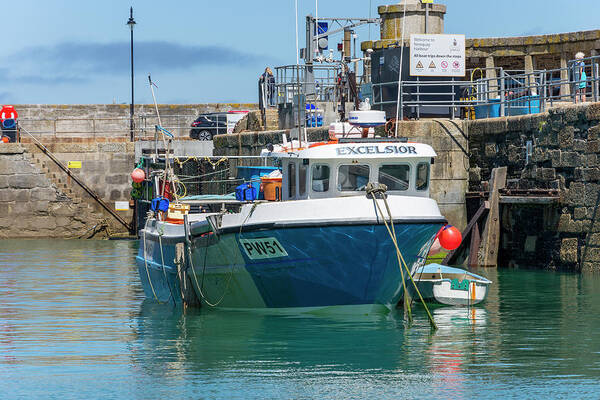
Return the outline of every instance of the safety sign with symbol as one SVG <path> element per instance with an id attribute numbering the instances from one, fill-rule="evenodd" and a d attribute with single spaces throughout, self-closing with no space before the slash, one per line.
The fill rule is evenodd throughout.
<path id="1" fill-rule="evenodd" d="M 456 77 L 465 76 L 465 66 L 466 62 L 465 49 L 465 35 L 427 34 L 412 34 L 410 41 L 410 76 L 443 76 Z"/>

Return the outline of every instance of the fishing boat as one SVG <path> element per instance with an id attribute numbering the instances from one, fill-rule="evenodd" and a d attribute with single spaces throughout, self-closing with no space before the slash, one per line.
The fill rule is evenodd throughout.
<path id="1" fill-rule="evenodd" d="M 429 264 L 417 269 L 415 274 L 413 274 L 413 278 L 424 300 L 440 304 L 456 306 L 468 306 L 477 304 L 482 302 L 486 299 L 491 281 L 484 277 L 462 269 L 438 264 Z"/>
<path id="2" fill-rule="evenodd" d="M 359 312 L 386 312 L 395 306 L 403 294 L 408 272 L 422 265 L 437 233 L 447 223 L 434 200 L 429 197 L 431 163 L 436 154 L 430 146 L 395 138 L 338 138 L 329 141 L 312 143 L 292 141 L 279 145 L 269 145 L 260 155 L 279 169 L 282 178 L 264 182 L 265 200 L 242 199 L 236 212 L 187 213 L 180 221 L 169 218 L 170 214 L 158 212 L 149 218 L 140 233 L 141 242 L 137 262 L 146 296 L 162 301 L 177 300 L 183 283 L 178 272 L 184 270 L 195 293 L 204 306 L 227 309 L 244 309 L 312 311 L 329 310 Z M 185 247 L 184 254 L 177 254 L 177 245 Z M 397 250 L 405 264 L 403 272 Z"/>

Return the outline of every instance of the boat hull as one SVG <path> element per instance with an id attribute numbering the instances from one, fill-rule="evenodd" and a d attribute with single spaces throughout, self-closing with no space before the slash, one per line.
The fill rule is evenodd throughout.
<path id="1" fill-rule="evenodd" d="M 447 305 L 460 306 L 476 305 L 486 300 L 489 284 L 482 283 L 473 281 L 469 283 L 469 287 L 468 290 L 459 290 L 453 289 L 451 281 L 447 280 L 436 283 L 433 287 L 433 296 L 437 302 Z"/>
<path id="2" fill-rule="evenodd" d="M 353 307 L 362 310 L 389 309 L 395 306 L 403 293 L 402 279 L 409 275 L 401 272 L 393 242 L 373 199 L 363 196 L 245 204 L 238 213 L 198 214 L 189 216 L 188 225 L 177 225 L 150 220 L 142 231 L 138 264 L 146 296 L 164 301 L 174 297 L 179 302 L 176 292 L 179 288 L 175 263 L 175 246 L 185 244 L 185 261 L 179 253 L 180 266 L 187 275 L 186 282 L 191 284 L 203 305 L 228 309 L 317 311 L 334 307 Z M 396 238 L 401 252 L 410 271 L 423 262 L 435 234 L 446 221 L 440 214 L 436 202 L 430 199 L 405 196 L 388 196 L 387 201 L 394 223 Z M 154 279 L 163 280 L 163 284 L 154 284 Z"/>
<path id="3" fill-rule="evenodd" d="M 402 294 L 402 278 L 408 276 L 400 271 L 394 246 L 384 224 L 292 228 L 227 234 L 204 246 L 195 246 L 190 267 L 191 281 L 203 303 L 223 308 L 242 309 L 298 309 L 313 310 L 335 306 L 384 306 L 371 309 L 391 309 L 398 301 Z M 399 246 L 409 269 L 422 260 L 429 242 L 442 224 L 399 224 L 395 228 Z"/>
<path id="4" fill-rule="evenodd" d="M 491 281 L 486 278 L 462 269 L 436 264 L 430 264 L 418 270 L 414 277 L 418 288 L 421 295 L 425 301 L 446 305 L 457 306 L 467 306 L 479 304 L 486 299 Z M 417 296 L 413 289 L 411 296 Z"/>
<path id="5" fill-rule="evenodd" d="M 146 238 L 142 235 L 140 242 L 140 248 L 136 258 L 136 262 L 143 290 L 146 298 L 161 302 L 168 302 L 181 303 L 180 284 L 177 273 L 177 269 L 173 261 L 175 258 L 175 247 L 173 243 L 162 243 L 151 238 Z"/>

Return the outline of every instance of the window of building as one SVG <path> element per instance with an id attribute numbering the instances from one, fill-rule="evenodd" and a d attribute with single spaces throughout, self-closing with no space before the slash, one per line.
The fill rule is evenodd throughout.
<path id="1" fill-rule="evenodd" d="M 423 191 L 428 189 L 429 181 L 429 173 L 430 167 L 429 163 L 420 163 L 417 165 L 416 190 Z"/>
<path id="2" fill-rule="evenodd" d="M 389 165 L 382 165 L 379 170 L 378 182 L 387 186 L 388 190 L 399 191 L 404 191 L 408 190 L 410 181 L 410 166 L 405 164 L 398 164 L 394 165 L 393 164 Z"/>
<path id="3" fill-rule="evenodd" d="M 312 190 L 315 192 L 326 192 L 329 190 L 330 168 L 328 165 L 320 164 L 314 164 L 312 167 Z"/>
<path id="4" fill-rule="evenodd" d="M 338 170 L 337 186 L 339 191 L 352 191 L 363 190 L 369 181 L 370 167 L 367 165 L 341 165 Z"/>

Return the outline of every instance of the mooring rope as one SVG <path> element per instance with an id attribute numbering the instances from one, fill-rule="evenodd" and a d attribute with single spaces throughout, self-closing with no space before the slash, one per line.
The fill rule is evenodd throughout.
<path id="1" fill-rule="evenodd" d="M 154 296 L 155 300 L 159 302 L 160 304 L 160 301 L 157 296 L 155 291 L 149 274 L 149 270 L 146 257 L 146 230 L 148 222 L 151 217 L 150 213 L 148 213 L 143 231 L 143 257 L 149 284 L 150 284 L 151 290 Z"/>
<path id="2" fill-rule="evenodd" d="M 203 283 L 205 274 L 206 266 L 206 262 L 208 250 L 208 243 L 205 249 L 203 268 L 202 275 L 202 285 L 198 281 L 197 276 L 193 262 L 191 249 L 191 245 L 188 243 L 188 256 L 193 277 L 199 292 L 201 296 L 205 303 L 211 307 L 217 307 L 224 299 L 228 289 L 231 280 L 233 275 L 233 264 L 231 264 L 230 272 L 227 283 L 225 289 L 222 294 L 220 299 L 216 303 L 211 303 L 207 298 L 203 291 Z M 222 251 L 220 255 L 223 255 Z"/>
<path id="3" fill-rule="evenodd" d="M 213 307 L 217 307 L 224 299 L 228 291 L 233 275 L 234 264 L 230 264 L 230 268 L 229 275 L 227 281 L 226 286 L 222 294 L 220 299 L 215 303 L 211 303 L 207 298 L 203 292 L 203 284 L 205 275 L 207 254 L 208 252 L 208 243 L 205 250 L 201 283 L 198 282 L 193 262 L 191 248 L 191 246 L 188 242 L 188 256 L 190 264 L 194 278 L 195 283 L 202 298 L 209 306 Z M 248 214 L 240 226 L 240 228 L 238 236 L 240 237 L 242 232 L 243 226 L 252 215 L 259 203 L 253 203 L 252 207 Z M 220 248 L 218 248 L 222 256 L 224 256 L 224 254 Z"/>
<path id="4" fill-rule="evenodd" d="M 164 259 L 164 256 L 162 244 L 162 239 L 161 239 L 164 232 L 160 232 L 158 236 L 159 240 L 160 251 L 161 255 L 162 269 L 165 280 L 165 282 L 169 290 L 170 294 L 170 298 L 174 300 L 175 302 L 175 298 L 174 298 L 172 289 L 166 274 Z"/>
<path id="5" fill-rule="evenodd" d="M 386 198 L 385 193 L 387 190 L 387 186 L 380 184 L 376 184 L 369 182 L 366 187 L 366 193 L 372 197 L 378 211 L 382 217 L 386 229 L 391 238 L 396 250 L 400 271 L 403 265 L 427 313 L 431 327 L 435 330 L 437 330 L 437 326 L 415 282 L 414 281 L 398 245 L 393 226 L 393 217 Z M 380 207 L 376 195 L 380 194 L 386 206 L 389 216 L 391 229 Z M 405 284 L 403 289 L 405 290 L 404 297 L 406 298 L 407 294 Z M 404 283 L 404 275 L 402 274 L 403 285 Z M 409 310 L 409 319 L 412 317 Z"/>

